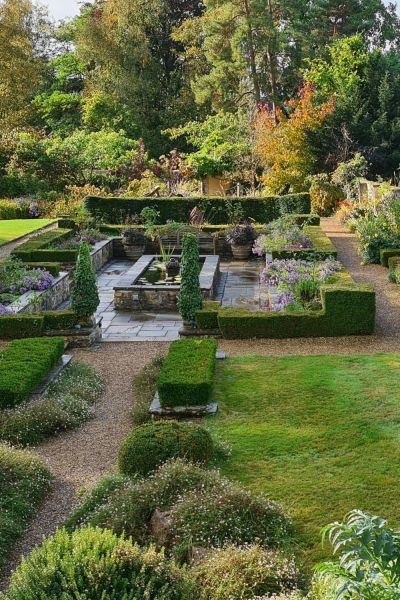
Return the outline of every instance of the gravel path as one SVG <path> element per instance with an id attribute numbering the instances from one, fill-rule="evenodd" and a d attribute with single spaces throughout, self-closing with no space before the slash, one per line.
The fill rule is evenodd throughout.
<path id="1" fill-rule="evenodd" d="M 30 526 L 16 545 L 5 570 L 0 578 L 0 590 L 5 588 L 10 573 L 18 563 L 20 556 L 28 554 L 33 547 L 42 541 L 43 536 L 51 535 L 66 518 L 77 503 L 79 492 L 85 488 L 89 488 L 108 472 L 114 469 L 121 440 L 130 429 L 129 415 L 135 396 L 132 386 L 132 378 L 159 353 L 166 353 L 169 345 L 165 343 L 140 342 L 142 343 L 103 344 L 96 348 L 88 350 L 79 349 L 73 351 L 74 358 L 78 361 L 94 366 L 102 374 L 107 385 L 103 396 L 96 407 L 94 418 L 77 430 L 62 434 L 36 449 L 34 453 L 46 462 L 55 479 L 53 488 Z"/>

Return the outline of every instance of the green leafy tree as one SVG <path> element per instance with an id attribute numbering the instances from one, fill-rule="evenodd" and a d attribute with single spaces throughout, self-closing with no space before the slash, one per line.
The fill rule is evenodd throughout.
<path id="1" fill-rule="evenodd" d="M 178 303 L 179 310 L 182 317 L 185 322 L 193 323 L 195 320 L 195 311 L 202 309 L 202 297 L 199 280 L 200 269 L 199 250 L 199 245 L 197 236 L 187 232 L 183 237 L 181 267 L 181 285 Z"/>
<path id="2" fill-rule="evenodd" d="M 97 286 L 95 273 L 92 266 L 90 252 L 90 246 L 85 243 L 81 243 L 74 276 L 74 286 L 71 298 L 71 304 L 73 309 L 80 319 L 87 320 L 94 314 L 100 302 Z"/>
<path id="3" fill-rule="evenodd" d="M 131 136 L 144 138 L 151 154 L 159 156 L 165 149 L 166 138 L 159 133 L 163 128 L 183 122 L 194 102 L 187 87 L 181 100 L 181 90 L 184 86 L 184 73 L 178 53 L 181 45 L 170 37 L 172 30 L 186 18 L 200 14 L 202 10 L 202 3 L 197 0 L 151 0 L 145 3 L 139 0 L 103 1 L 96 0 L 90 7 L 85 7 L 81 16 L 77 21 L 75 41 L 79 58 L 91 66 L 87 82 L 87 97 L 101 92 L 103 101 L 106 97 L 118 103 L 123 116 L 123 129 Z M 111 126 L 116 114 L 111 110 L 111 120 L 106 126 Z"/>
<path id="4" fill-rule="evenodd" d="M 317 143 L 319 151 L 321 171 L 328 166 L 329 170 L 334 170 L 338 163 L 347 161 L 359 151 L 369 163 L 369 174 L 391 176 L 400 163 L 400 53 L 396 50 L 370 50 L 368 43 L 360 34 L 349 38 L 338 39 L 329 47 L 327 57 L 314 59 L 305 73 L 306 80 L 315 87 L 316 96 L 322 102 L 334 94 L 335 98 L 335 112 L 327 120 L 323 131 L 319 132 Z"/>
<path id="5" fill-rule="evenodd" d="M 0 5 L 0 133 L 16 127 L 25 125 L 30 114 L 30 108 L 29 101 L 40 83 L 43 67 L 43 61 L 39 54 L 37 23 L 34 6 L 30 0 L 3 0 Z"/>

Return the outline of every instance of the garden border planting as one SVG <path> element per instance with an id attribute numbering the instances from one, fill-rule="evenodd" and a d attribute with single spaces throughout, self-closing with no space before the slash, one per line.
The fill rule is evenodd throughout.
<path id="1" fill-rule="evenodd" d="M 50 246 L 55 243 L 61 242 L 67 239 L 73 235 L 73 230 L 67 229 L 61 229 L 59 228 L 54 230 L 37 235 L 13 250 L 11 255 L 25 262 L 73 262 L 71 259 L 72 255 L 71 252 L 77 255 L 77 251 L 73 250 L 49 250 Z"/>
<path id="2" fill-rule="evenodd" d="M 0 355 L 0 408 L 10 408 L 28 400 L 31 395 L 45 379 L 62 357 L 65 345 L 63 338 L 38 338 L 34 339 L 18 340 L 11 343 Z"/>
<path id="3" fill-rule="evenodd" d="M 165 198 L 155 197 L 131 198 L 109 198 L 89 196 L 85 200 L 85 207 L 92 216 L 98 220 L 111 224 L 123 223 L 127 217 L 139 214 L 144 207 L 150 207 L 158 211 L 162 222 L 165 223 L 172 217 L 177 221 L 187 222 L 191 211 L 196 206 L 204 212 L 205 216 L 217 224 L 225 224 L 229 222 L 228 207 L 228 202 L 242 206 L 246 217 L 261 223 L 268 223 L 279 217 L 283 213 L 307 214 L 311 213 L 311 201 L 309 193 L 299 193 L 281 196 L 259 197 L 207 197 L 203 196 L 185 197 L 169 197 Z"/>
<path id="4" fill-rule="evenodd" d="M 157 386 L 161 405 L 163 407 L 198 406 L 206 406 L 209 402 L 211 394 L 216 360 L 217 343 L 214 339 L 208 340 L 179 340 L 172 342 L 167 356 L 163 364 Z"/>
<path id="5" fill-rule="evenodd" d="M 320 226 L 306 225 L 304 228 L 304 232 L 308 235 L 311 240 L 312 246 L 311 248 L 307 248 L 290 250 L 272 250 L 271 255 L 273 259 L 289 259 L 291 258 L 307 260 L 311 254 L 317 253 L 322 258 L 337 258 L 337 250 L 332 242 Z"/>

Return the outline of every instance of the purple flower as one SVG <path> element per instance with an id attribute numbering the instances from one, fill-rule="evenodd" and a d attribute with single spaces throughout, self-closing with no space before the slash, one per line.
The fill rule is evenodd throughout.
<path id="1" fill-rule="evenodd" d="M 3 304 L 0 303 L 0 315 L 10 315 L 14 314 L 13 311 Z"/>

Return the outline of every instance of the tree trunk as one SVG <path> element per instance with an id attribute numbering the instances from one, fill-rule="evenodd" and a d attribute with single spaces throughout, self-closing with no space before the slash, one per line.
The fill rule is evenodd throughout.
<path id="1" fill-rule="evenodd" d="M 249 4 L 248 0 L 244 0 L 244 7 L 248 30 L 247 35 L 249 50 L 250 68 L 253 84 L 255 100 L 258 105 L 261 100 L 260 86 L 257 73 L 256 58 L 255 52 L 253 31 L 251 23 L 251 16 Z"/>

